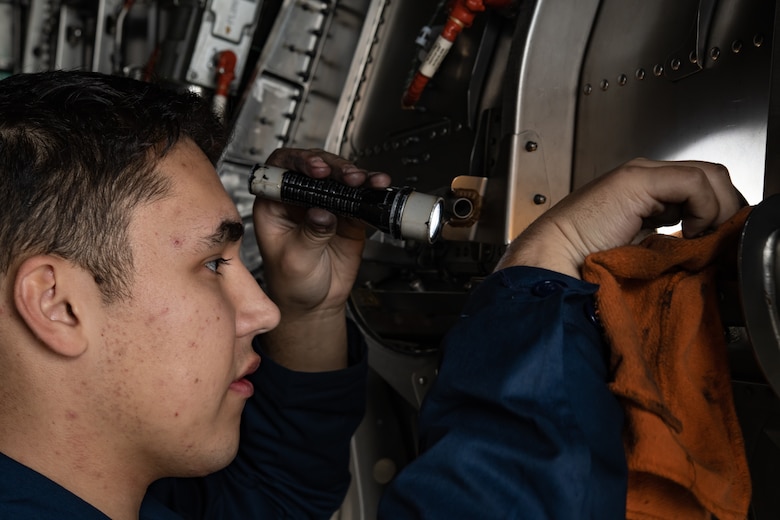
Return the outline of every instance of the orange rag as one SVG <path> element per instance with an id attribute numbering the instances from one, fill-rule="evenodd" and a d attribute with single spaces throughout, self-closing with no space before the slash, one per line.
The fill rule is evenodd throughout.
<path id="1" fill-rule="evenodd" d="M 736 259 L 740 233 L 750 208 L 746 207 L 712 233 L 694 240 L 658 234 L 650 236 L 640 243 L 594 254 L 585 259 L 582 278 L 600 286 L 596 296 L 598 313 L 611 349 L 611 391 L 621 399 L 626 415 L 624 442 L 629 473 L 626 517 L 630 519 L 707 519 L 714 515 L 720 520 L 745 519 L 750 502 L 751 487 L 742 434 L 735 411 L 727 357 L 725 336 L 719 313 L 716 279 L 722 276 L 736 277 Z"/>

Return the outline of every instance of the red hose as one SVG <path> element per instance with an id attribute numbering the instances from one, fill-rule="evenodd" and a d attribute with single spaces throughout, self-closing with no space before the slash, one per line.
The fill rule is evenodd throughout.
<path id="1" fill-rule="evenodd" d="M 452 4 L 450 14 L 441 33 L 437 38 L 428 54 L 402 97 L 402 108 L 407 109 L 413 108 L 419 100 L 425 87 L 430 79 L 436 72 L 458 35 L 463 29 L 471 26 L 477 13 L 484 11 L 486 7 L 497 8 L 507 7 L 516 0 L 455 0 Z"/>

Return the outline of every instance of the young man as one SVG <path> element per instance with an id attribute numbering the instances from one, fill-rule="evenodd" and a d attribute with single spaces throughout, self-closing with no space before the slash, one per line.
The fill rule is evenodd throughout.
<path id="1" fill-rule="evenodd" d="M 348 485 L 348 444 L 362 414 L 366 365 L 359 336 L 346 322 L 344 305 L 356 273 L 365 234 L 360 226 L 323 212 L 257 201 L 254 218 L 273 304 L 258 287 L 237 256 L 243 227 L 212 166 L 225 143 L 218 122 L 200 100 L 127 79 L 73 71 L 14 76 L 0 84 L 0 518 L 62 519 L 271 518 L 327 518 L 339 506 Z M 444 343 L 445 359 L 422 416 L 427 451 L 396 478 L 382 505 L 382 518 L 442 517 L 619 517 L 625 492 L 620 409 L 607 391 L 601 337 L 582 309 L 596 289 L 575 279 L 586 254 L 628 242 L 647 218 L 680 208 L 690 234 L 723 222 L 739 205 L 725 169 L 710 164 L 667 164 L 637 161 L 613 172 L 559 204 L 512 243 L 496 274 L 479 288 L 460 323 Z M 386 175 L 371 175 L 327 153 L 281 150 L 268 161 L 318 177 L 330 175 L 350 184 L 388 185 Z M 577 349 L 563 357 L 563 346 L 573 341 Z"/>
<path id="2" fill-rule="evenodd" d="M 0 85 L 0 375 L 0 518 L 139 518 L 165 518 L 165 511 L 152 499 L 141 505 L 151 483 L 163 477 L 204 476 L 226 467 L 238 452 L 240 414 L 247 408 L 239 457 L 228 469 L 201 481 L 160 482 L 154 489 L 172 508 L 186 513 L 197 510 L 203 517 L 326 517 L 341 504 L 349 482 L 348 442 L 363 413 L 365 364 L 358 335 L 347 329 L 344 304 L 356 272 L 364 234 L 356 224 L 337 222 L 328 212 L 287 213 L 281 205 L 261 204 L 263 234 L 274 234 L 273 246 L 263 250 L 271 287 L 285 318 L 279 327 L 280 313 L 238 259 L 243 228 L 237 210 L 221 184 L 213 166 L 225 143 L 225 134 L 209 107 L 195 96 L 179 94 L 128 79 L 73 71 L 13 76 Z M 277 164 L 361 184 L 366 173 L 328 154 L 331 165 L 307 152 L 289 152 L 274 159 Z M 278 363 L 259 357 L 251 345 L 258 334 Z M 370 181 L 380 186 L 388 178 L 378 175 Z"/>

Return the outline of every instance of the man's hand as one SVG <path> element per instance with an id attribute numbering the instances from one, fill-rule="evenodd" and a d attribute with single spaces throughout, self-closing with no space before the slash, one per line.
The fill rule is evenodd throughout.
<path id="1" fill-rule="evenodd" d="M 277 362 L 295 370 L 314 371 L 336 369 L 346 365 L 345 304 L 357 275 L 366 235 L 365 225 L 353 219 L 339 218 L 325 210 L 317 208 L 308 209 L 257 198 L 253 210 L 255 233 L 263 260 L 269 294 L 281 310 L 282 320 L 278 328 L 267 335 L 266 349 Z M 369 172 L 338 156 L 319 150 L 278 149 L 265 161 L 272 165 L 297 171 L 315 178 L 330 177 L 351 186 L 387 187 L 391 181 L 386 174 Z"/>
<path id="2" fill-rule="evenodd" d="M 547 268 L 579 278 L 581 265 L 587 255 L 627 244 L 643 229 L 674 224 L 681 220 L 684 237 L 694 237 L 721 224 L 734 214 L 741 206 L 741 197 L 732 184 L 727 169 L 721 165 L 703 162 L 660 162 L 639 158 L 629 162 L 573 192 L 536 220 L 512 242 L 496 269 L 517 265 L 525 265 Z"/>

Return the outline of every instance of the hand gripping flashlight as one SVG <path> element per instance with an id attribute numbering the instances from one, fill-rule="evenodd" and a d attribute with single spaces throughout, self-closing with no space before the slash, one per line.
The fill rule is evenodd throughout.
<path id="1" fill-rule="evenodd" d="M 412 239 L 433 243 L 438 237 L 443 224 L 443 198 L 416 192 L 411 187 L 365 188 L 354 188 L 330 179 L 315 179 L 297 172 L 263 164 L 256 164 L 249 179 L 249 191 L 256 196 L 301 206 L 322 208 L 339 215 L 357 218 L 397 239 Z"/>

